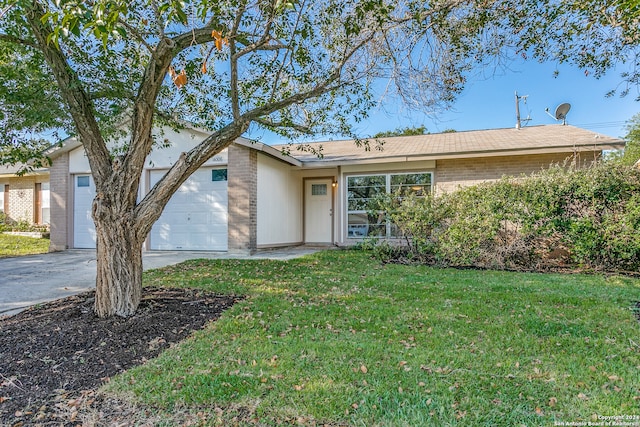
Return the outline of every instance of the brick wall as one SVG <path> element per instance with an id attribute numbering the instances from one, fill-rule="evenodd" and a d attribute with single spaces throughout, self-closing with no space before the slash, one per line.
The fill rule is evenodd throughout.
<path id="1" fill-rule="evenodd" d="M 447 192 L 454 191 L 458 188 L 473 185 L 486 181 L 497 180 L 505 176 L 519 176 L 523 174 L 527 175 L 546 168 L 555 163 L 563 163 L 565 159 L 573 157 L 573 153 L 557 153 L 555 154 L 525 155 L 502 157 L 489 157 L 465 159 L 438 160 L 436 165 L 435 182 L 436 192 Z M 579 163 L 584 166 L 591 163 L 599 157 L 599 152 L 584 152 L 579 155 Z"/>
<path id="2" fill-rule="evenodd" d="M 69 156 L 67 152 L 54 159 L 50 171 L 50 221 L 51 225 L 50 234 L 50 251 L 56 251 L 63 250 L 68 248 L 68 230 L 69 218 L 67 218 L 67 212 L 72 212 L 68 203 L 71 203 L 70 195 L 69 174 Z"/>
<path id="3" fill-rule="evenodd" d="M 257 151 L 237 145 L 231 145 L 228 150 L 228 248 L 230 252 L 237 252 L 252 251 L 256 249 L 257 233 Z"/>
<path id="4" fill-rule="evenodd" d="M 9 193 L 8 197 L 9 201 L 8 206 L 9 210 L 5 213 L 9 219 L 13 221 L 25 221 L 32 224 L 34 220 L 34 196 L 36 180 L 36 176 L 24 176 L 9 179 Z"/>

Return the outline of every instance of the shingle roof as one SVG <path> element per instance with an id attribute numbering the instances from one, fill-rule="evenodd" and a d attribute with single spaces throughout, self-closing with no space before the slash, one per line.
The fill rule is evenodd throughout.
<path id="1" fill-rule="evenodd" d="M 307 164 L 319 163 L 326 164 L 355 163 L 368 160 L 387 161 L 418 160 L 491 156 L 543 153 L 610 150 L 624 148 L 623 140 L 568 125 L 545 125 L 526 127 L 520 129 L 510 128 L 446 133 L 399 137 L 383 138 L 382 151 L 377 150 L 375 140 L 370 139 L 371 150 L 367 151 L 362 147 L 358 147 L 353 140 L 333 141 L 306 144 L 316 149 L 322 147 L 323 158 L 319 159 L 315 154 L 297 150 L 295 144 L 290 149 L 291 156 Z M 273 146 L 280 149 L 285 146 Z"/>

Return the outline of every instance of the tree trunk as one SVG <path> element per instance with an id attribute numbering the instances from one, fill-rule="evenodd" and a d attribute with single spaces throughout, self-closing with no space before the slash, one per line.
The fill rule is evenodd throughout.
<path id="1" fill-rule="evenodd" d="M 94 213 L 97 236 L 97 265 L 95 311 L 100 318 L 115 315 L 126 317 L 134 314 L 141 300 L 142 288 L 142 248 L 143 238 L 139 237 L 133 226 L 134 222 L 125 218 L 115 218 L 115 215 L 107 215 L 101 218 Z M 100 202 L 95 200 L 93 209 Z"/>

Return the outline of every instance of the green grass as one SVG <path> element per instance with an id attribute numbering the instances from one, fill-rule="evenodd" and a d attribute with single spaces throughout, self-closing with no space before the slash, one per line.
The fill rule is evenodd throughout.
<path id="1" fill-rule="evenodd" d="M 36 254 L 47 253 L 49 248 L 49 239 L 19 236 L 0 233 L 0 258 Z"/>
<path id="2" fill-rule="evenodd" d="M 160 408 L 167 421 L 173 412 L 200 413 L 204 425 L 228 424 L 244 420 L 266 425 L 327 423 L 333 425 L 374 426 L 466 425 L 475 426 L 553 426 L 555 421 L 574 422 L 592 420 L 599 415 L 631 415 L 639 413 L 640 326 L 631 307 L 640 297 L 640 281 L 628 278 L 581 275 L 560 275 L 443 269 L 380 264 L 357 251 L 328 251 L 293 261 L 233 260 L 195 261 L 146 273 L 146 285 L 194 287 L 249 296 L 208 327 L 157 358 L 112 380 L 107 390 Z"/>

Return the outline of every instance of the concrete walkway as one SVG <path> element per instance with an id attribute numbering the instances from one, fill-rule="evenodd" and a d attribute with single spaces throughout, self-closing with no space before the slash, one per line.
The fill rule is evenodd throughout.
<path id="1" fill-rule="evenodd" d="M 95 288 L 96 266 L 96 254 L 94 250 L 68 250 L 60 252 L 20 257 L 0 259 L 0 317 L 16 314 L 29 306 L 84 292 Z M 322 248 L 298 247 L 258 252 L 252 255 L 246 254 L 231 254 L 223 252 L 152 251 L 143 253 L 143 266 L 145 270 L 157 268 L 182 262 L 186 260 L 202 258 L 209 259 L 290 259 L 313 253 Z"/>

